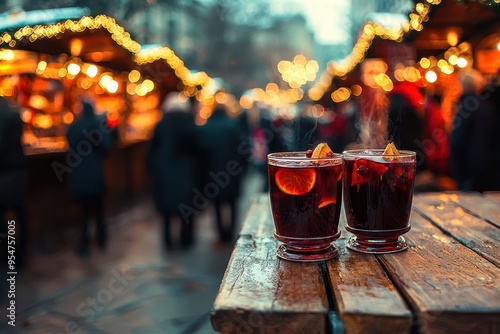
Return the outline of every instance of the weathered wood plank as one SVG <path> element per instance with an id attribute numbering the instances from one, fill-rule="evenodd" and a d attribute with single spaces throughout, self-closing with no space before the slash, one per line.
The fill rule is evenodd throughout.
<path id="1" fill-rule="evenodd" d="M 276 252 L 278 245 L 272 234 L 272 220 L 268 201 L 263 197 L 252 203 L 245 218 L 240 235 L 227 268 L 212 310 L 211 318 L 214 329 L 223 333 L 297 333 L 306 331 L 312 333 L 324 333 L 327 325 L 328 303 L 321 271 L 317 263 L 296 263 L 277 259 Z"/>
<path id="2" fill-rule="evenodd" d="M 486 191 L 488 192 L 484 192 L 483 194 L 489 197 L 496 198 L 500 199 L 500 191 Z"/>
<path id="3" fill-rule="evenodd" d="M 342 236 L 335 243 L 339 250 L 339 258 L 327 262 L 332 287 L 340 316 L 344 323 L 347 334 L 362 333 L 409 333 L 412 323 L 412 314 L 397 290 L 374 255 L 359 253 L 346 249 L 346 243 L 350 234 L 342 228 Z M 341 219 L 341 226 L 345 224 L 344 215 Z"/>
<path id="4" fill-rule="evenodd" d="M 419 331 L 423 333 L 499 333 L 500 327 L 500 269 L 440 230 L 414 211 L 411 218 L 412 228 L 405 237 L 410 247 L 408 252 L 383 255 L 378 256 L 379 260 L 412 307 L 418 318 Z"/>
<path id="5" fill-rule="evenodd" d="M 459 194 L 444 194 L 443 197 L 448 198 L 453 201 L 466 210 L 471 212 L 483 218 L 488 221 L 492 224 L 500 228 L 500 193 L 488 193 L 484 194 L 476 193 L 461 193 Z"/>
<path id="6" fill-rule="evenodd" d="M 421 196 L 415 196 L 413 203 L 414 210 L 416 210 L 424 216 L 430 219 L 438 226 L 466 246 L 472 249 L 496 265 L 500 267 L 500 228 L 469 212 L 464 210 L 458 203 L 468 203 L 475 212 L 487 207 L 485 201 L 482 197 L 471 194 L 458 196 L 453 194 L 429 194 Z M 471 199 L 476 202 L 475 207 L 472 207 Z M 500 205 L 497 205 L 497 212 L 499 212 Z"/>
<path id="7" fill-rule="evenodd" d="M 246 215 L 243 220 L 242 227 L 239 234 L 240 236 L 245 235 L 256 237 L 266 237 L 273 236 L 274 227 L 272 217 L 270 205 L 269 195 L 265 194 L 260 195 L 252 198 Z"/>

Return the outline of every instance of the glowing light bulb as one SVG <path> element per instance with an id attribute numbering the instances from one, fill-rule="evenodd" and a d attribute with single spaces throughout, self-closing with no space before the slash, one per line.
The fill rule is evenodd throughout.
<path id="1" fill-rule="evenodd" d="M 93 65 L 89 65 L 87 69 L 86 73 L 90 78 L 94 78 L 97 74 L 98 73 L 98 69 L 97 66 Z"/>
<path id="2" fill-rule="evenodd" d="M 462 68 L 466 67 L 468 63 L 466 59 L 462 57 L 459 57 L 456 64 L 461 68 Z"/>
<path id="3" fill-rule="evenodd" d="M 436 81 L 437 79 L 437 74 L 433 71 L 428 71 L 425 75 L 425 79 L 430 83 L 432 83 Z"/>

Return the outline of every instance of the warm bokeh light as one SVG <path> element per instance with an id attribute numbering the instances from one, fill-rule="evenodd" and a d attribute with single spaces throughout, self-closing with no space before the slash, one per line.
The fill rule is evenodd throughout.
<path id="1" fill-rule="evenodd" d="M 362 92 L 362 87 L 360 85 L 356 84 L 352 86 L 351 85 L 351 89 L 352 95 L 356 96 L 360 96 Z"/>
<path id="2" fill-rule="evenodd" d="M 13 61 L 15 59 L 15 55 L 14 51 L 9 49 L 6 49 L 2 51 L 0 59 L 2 59 L 6 61 Z"/>
<path id="3" fill-rule="evenodd" d="M 90 88 L 92 85 L 92 81 L 87 78 L 82 78 L 79 82 L 80 87 L 86 90 Z"/>
<path id="4" fill-rule="evenodd" d="M 98 71 L 98 70 L 97 66 L 93 65 L 89 65 L 86 72 L 87 76 L 91 77 L 89 78 L 93 78 L 97 75 Z"/>
<path id="5" fill-rule="evenodd" d="M 450 55 L 449 60 L 448 58 L 448 62 L 452 65 L 456 65 L 458 60 L 458 56 L 454 55 Z"/>
<path id="6" fill-rule="evenodd" d="M 215 99 L 216 103 L 221 104 L 225 104 L 227 101 L 227 94 L 225 92 L 221 91 L 215 94 Z"/>
<path id="7" fill-rule="evenodd" d="M 60 78 L 62 78 L 66 76 L 67 74 L 67 69 L 65 68 L 61 68 L 58 70 L 58 74 Z"/>
<path id="8" fill-rule="evenodd" d="M 119 85 L 117 81 L 115 80 L 109 80 L 111 81 L 107 82 L 105 87 L 109 93 L 116 93 L 118 91 Z"/>
<path id="9" fill-rule="evenodd" d="M 444 66 L 441 69 L 442 73 L 447 74 L 448 74 L 448 75 L 453 73 L 454 71 L 454 67 L 452 65 L 448 64 Z"/>
<path id="10" fill-rule="evenodd" d="M 139 96 L 145 96 L 147 93 L 147 91 L 145 90 L 143 85 L 141 84 L 142 85 L 137 85 L 135 89 L 135 93 Z"/>
<path id="11" fill-rule="evenodd" d="M 21 119 L 22 119 L 24 123 L 31 123 L 33 119 L 33 113 L 29 110 L 24 110 L 21 114 Z"/>
<path id="12" fill-rule="evenodd" d="M 440 59 L 437 63 L 437 65 L 440 69 L 448 65 L 447 61 L 443 59 Z"/>
<path id="13" fill-rule="evenodd" d="M 420 61 L 420 66 L 425 69 L 429 68 L 429 67 L 431 63 L 429 59 L 424 57 Z"/>
<path id="14" fill-rule="evenodd" d="M 79 56 L 82 50 L 83 46 L 83 42 L 82 40 L 78 38 L 75 38 L 70 41 L 70 51 L 72 56 Z"/>
<path id="15" fill-rule="evenodd" d="M 239 102 L 241 107 L 245 109 L 250 109 L 252 108 L 254 104 L 252 99 L 251 97 L 247 95 L 244 95 L 240 97 L 240 101 Z"/>
<path id="16" fill-rule="evenodd" d="M 437 74 L 433 71 L 428 71 L 425 75 L 425 79 L 430 83 L 432 83 L 436 81 L 437 79 Z"/>
<path id="17" fill-rule="evenodd" d="M 67 124 L 71 124 L 74 120 L 74 114 L 71 112 L 66 112 L 63 116 L 62 121 L 63 119 L 63 123 Z"/>
<path id="18" fill-rule="evenodd" d="M 136 90 L 137 86 L 138 85 L 134 84 L 131 83 L 127 85 L 126 90 L 129 95 L 134 95 L 136 94 Z"/>
<path id="19" fill-rule="evenodd" d="M 39 114 L 36 114 L 33 121 L 33 125 L 38 128 L 45 129 L 49 129 L 51 126 L 52 128 L 53 121 L 52 123 L 52 118 L 50 115 L 46 115 L 42 113 L 37 113 Z"/>
<path id="20" fill-rule="evenodd" d="M 277 66 L 278 70 L 282 77 L 283 81 L 288 83 L 291 88 L 299 88 L 303 85 L 310 81 L 314 81 L 319 68 L 317 61 L 313 60 L 309 60 L 303 55 L 300 54 L 295 56 L 292 62 L 284 60 L 280 61 Z"/>
<path id="21" fill-rule="evenodd" d="M 67 70 L 69 75 L 75 76 L 79 74 L 81 69 L 80 65 L 79 65 L 75 63 L 70 63 L 68 66 Z"/>
<path id="22" fill-rule="evenodd" d="M 457 31 L 452 30 L 447 33 L 447 40 L 450 46 L 456 46 L 458 42 L 459 38 Z"/>
<path id="23" fill-rule="evenodd" d="M 266 85 L 266 89 L 265 90 L 267 94 L 277 94 L 279 91 L 279 86 L 275 83 L 271 82 Z"/>
<path id="24" fill-rule="evenodd" d="M 147 79 L 143 81 L 142 85 L 144 85 L 144 89 L 148 92 L 154 91 L 153 90 L 155 86 L 153 82 L 154 81 L 152 81 L 148 79 Z"/>
<path id="25" fill-rule="evenodd" d="M 139 81 L 141 77 L 141 76 L 140 72 L 136 70 L 133 70 L 129 73 L 128 78 L 131 83 L 135 83 Z"/>
<path id="26" fill-rule="evenodd" d="M 99 81 L 99 83 L 103 88 L 107 86 L 107 84 L 113 80 L 113 77 L 108 73 L 104 73 L 101 77 Z"/>
<path id="27" fill-rule="evenodd" d="M 461 57 L 459 57 L 456 63 L 458 67 L 463 68 L 467 66 L 468 62 L 465 58 Z"/>

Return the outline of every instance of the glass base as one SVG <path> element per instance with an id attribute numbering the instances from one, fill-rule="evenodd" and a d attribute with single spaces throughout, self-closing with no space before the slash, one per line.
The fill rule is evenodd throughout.
<path id="1" fill-rule="evenodd" d="M 304 262 L 308 262 L 328 260 L 334 258 L 338 256 L 338 251 L 333 245 L 329 245 L 326 249 L 315 251 L 297 251 L 299 250 L 288 248 L 286 245 L 282 244 L 277 248 L 277 256 L 282 259 L 291 261 Z"/>
<path id="2" fill-rule="evenodd" d="M 385 242 L 381 243 L 374 241 L 363 240 L 356 236 L 351 236 L 347 243 L 347 248 L 359 252 L 373 254 L 383 254 L 394 253 L 404 251 L 408 248 L 405 239 L 401 236 L 394 241 L 390 243 Z"/>
<path id="3" fill-rule="evenodd" d="M 282 236 L 274 232 L 275 238 L 283 243 L 278 247 L 277 254 L 278 257 L 286 260 L 302 262 L 307 262 L 327 260 L 335 257 L 338 255 L 338 251 L 332 243 L 339 238 L 341 234 L 340 230 L 337 229 L 336 234 L 325 237 L 307 238 L 288 237 Z"/>

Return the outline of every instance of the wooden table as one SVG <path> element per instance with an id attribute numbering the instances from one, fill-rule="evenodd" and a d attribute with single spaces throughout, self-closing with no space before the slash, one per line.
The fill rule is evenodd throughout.
<path id="1" fill-rule="evenodd" d="M 454 193 L 428 193 L 415 195 L 411 220 L 412 229 L 405 235 L 409 248 L 406 252 L 383 255 L 362 254 L 346 249 L 345 244 L 350 234 L 342 228 L 342 237 L 334 243 L 340 250 L 339 257 L 328 261 L 309 263 L 290 262 L 277 258 L 275 253 L 278 243 L 273 237 L 273 226 L 268 197 L 266 193 L 254 199 L 244 220 L 241 231 L 212 309 L 211 318 L 214 330 L 224 333 L 473 333 L 500 333 L 500 194 Z M 346 222 L 341 214 L 341 226 Z"/>

